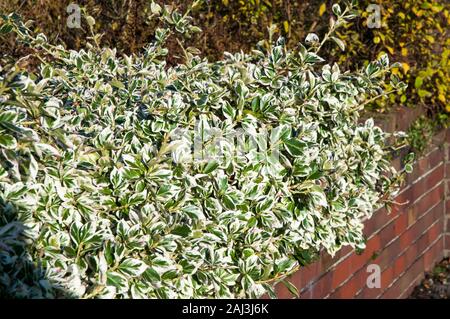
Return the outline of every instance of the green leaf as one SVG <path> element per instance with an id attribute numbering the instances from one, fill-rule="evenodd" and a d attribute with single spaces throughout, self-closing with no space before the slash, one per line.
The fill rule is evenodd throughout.
<path id="1" fill-rule="evenodd" d="M 415 80 L 415 88 L 417 89 L 421 87 L 423 83 L 423 78 L 419 77 L 418 76 Z"/>
<path id="2" fill-rule="evenodd" d="M 50 156 L 59 157 L 61 156 L 58 150 L 53 146 L 48 144 L 40 143 L 35 143 L 34 145 L 38 151 Z"/>
<path id="3" fill-rule="evenodd" d="M 201 220 L 205 219 L 205 217 L 201 209 L 198 207 L 194 205 L 189 205 L 185 207 L 182 210 L 184 213 L 194 220 Z"/>
<path id="4" fill-rule="evenodd" d="M 116 79 L 114 79 L 110 82 L 111 86 L 112 86 L 118 89 L 125 89 L 125 85 L 123 83 Z"/>
<path id="5" fill-rule="evenodd" d="M 205 167 L 203 171 L 204 174 L 208 174 L 212 172 L 218 168 L 219 167 L 219 163 L 216 161 L 209 161 Z"/>
<path id="6" fill-rule="evenodd" d="M 0 113 L 0 122 L 7 122 L 14 123 L 17 117 L 17 113 L 12 111 L 5 111 Z"/>
<path id="7" fill-rule="evenodd" d="M 0 147 L 2 147 L 8 149 L 15 149 L 17 146 L 17 141 L 12 135 L 0 133 Z"/>
<path id="8" fill-rule="evenodd" d="M 331 37 L 331 38 L 338 46 L 342 51 L 345 51 L 345 45 L 344 41 L 343 41 L 340 39 L 336 37 Z"/>
<path id="9" fill-rule="evenodd" d="M 412 173 L 413 171 L 413 166 L 410 164 L 406 164 L 404 170 L 405 168 L 406 173 Z"/>
<path id="10" fill-rule="evenodd" d="M 342 11 L 339 4 L 338 5 L 337 3 L 333 5 L 332 8 L 333 13 L 337 16 L 340 16 L 342 13 Z"/>
<path id="11" fill-rule="evenodd" d="M 231 210 L 232 210 L 236 209 L 236 205 L 235 201 L 233 197 L 229 195 L 224 195 L 223 200 L 224 206 Z"/>
<path id="12" fill-rule="evenodd" d="M 134 194 L 128 199 L 128 203 L 130 206 L 133 205 L 137 205 L 143 203 L 145 201 L 146 197 L 144 193 L 137 193 L 135 194 Z"/>
<path id="13" fill-rule="evenodd" d="M 178 271 L 176 270 L 169 270 L 164 273 L 163 274 L 161 278 L 163 279 L 161 280 L 170 280 L 174 279 L 178 277 Z"/>
<path id="14" fill-rule="evenodd" d="M 277 272 L 282 273 L 283 273 L 290 270 L 294 267 L 296 263 L 295 261 L 291 259 L 286 258 L 281 261 L 277 263 Z"/>
<path id="15" fill-rule="evenodd" d="M 161 13 L 162 9 L 160 5 L 153 1 L 151 3 L 151 11 L 152 13 L 157 15 Z"/>
<path id="16" fill-rule="evenodd" d="M 186 237 L 190 235 L 191 233 L 191 228 L 189 226 L 185 225 L 181 225 L 173 229 L 172 234 L 177 235 L 182 237 Z"/>
<path id="17" fill-rule="evenodd" d="M 289 291 L 294 297 L 299 298 L 300 295 L 298 290 L 296 286 L 290 282 L 286 280 L 283 280 L 281 281 Z"/>
<path id="18" fill-rule="evenodd" d="M 288 140 L 284 142 L 287 152 L 288 150 L 289 154 L 295 157 L 297 157 L 303 155 L 304 145 L 304 144 L 297 139 L 295 138 L 293 138 Z"/>
<path id="19" fill-rule="evenodd" d="M 10 33 L 13 29 L 13 25 L 6 23 L 1 26 L 0 27 L 0 34 L 5 34 Z"/>
<path id="20" fill-rule="evenodd" d="M 90 239 L 94 237 L 95 233 L 95 224 L 89 222 L 85 224 L 80 226 L 75 223 L 70 227 L 70 234 L 72 239 L 77 245 L 78 246 L 82 243 L 89 241 Z"/>
<path id="21" fill-rule="evenodd" d="M 142 277 L 146 280 L 150 282 L 158 282 L 162 279 L 161 278 L 157 271 L 154 269 L 150 267 L 148 267 L 144 272 L 142 275 Z"/>
<path id="22" fill-rule="evenodd" d="M 96 22 L 94 18 L 92 16 L 88 16 L 87 15 L 86 20 L 90 28 L 93 28 Z"/>
<path id="23" fill-rule="evenodd" d="M 318 206 L 327 207 L 328 205 L 326 196 L 323 190 L 323 189 L 318 186 L 313 186 L 310 191 L 310 193 L 309 193 L 313 200 L 314 204 Z"/>
<path id="24" fill-rule="evenodd" d="M 147 269 L 147 265 L 142 261 L 137 259 L 132 258 L 128 258 L 123 261 L 120 264 L 117 270 L 123 274 L 128 275 L 133 277 L 137 277 L 141 275 Z"/>
<path id="25" fill-rule="evenodd" d="M 159 180 L 163 180 L 170 179 L 172 175 L 172 171 L 167 169 L 160 169 L 151 173 L 149 176 L 154 179 Z"/>
<path id="26" fill-rule="evenodd" d="M 114 188 L 117 189 L 121 188 L 121 185 L 122 187 L 124 181 L 123 174 L 123 170 L 115 168 L 111 171 L 110 176 L 110 181 Z"/>
<path id="27" fill-rule="evenodd" d="M 316 54 L 312 52 L 308 52 L 305 59 L 305 63 L 313 64 L 321 62 L 324 62 L 325 60 Z"/>
<path id="28" fill-rule="evenodd" d="M 106 280 L 107 285 L 115 287 L 119 293 L 124 292 L 128 290 L 129 286 L 127 278 L 123 275 L 117 272 L 107 272 L 107 282 Z"/>

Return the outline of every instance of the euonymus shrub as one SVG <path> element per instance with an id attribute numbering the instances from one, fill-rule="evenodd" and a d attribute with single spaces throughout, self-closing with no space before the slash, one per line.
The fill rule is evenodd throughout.
<path id="1" fill-rule="evenodd" d="M 19 63 L 3 66 L 0 81 L 0 287 L 3 295 L 18 297 L 148 298 L 257 297 L 267 292 L 273 296 L 273 285 L 311 260 L 323 249 L 332 254 L 345 245 L 364 249 L 363 220 L 391 199 L 403 174 L 390 167 L 388 138 L 393 136 L 384 132 L 370 120 L 360 124 L 359 112 L 367 101 L 380 95 L 390 67 L 386 55 L 358 72 L 342 72 L 337 65 L 329 66 L 318 54 L 319 48 L 350 13 L 335 6 L 336 18 L 322 41 L 314 33 L 307 38 L 308 49 L 300 43 L 297 50 L 287 51 L 282 40 L 259 48 L 250 54 L 227 54 L 225 59 L 212 63 L 186 52 L 186 63 L 170 67 L 165 64 L 166 50 L 163 45 L 174 29 L 182 33 L 199 31 L 189 25 L 189 17 L 154 4 L 151 10 L 169 25 L 156 31 L 155 40 L 142 54 L 119 57 L 115 50 L 90 46 L 86 50 L 72 51 L 48 43 L 42 34 L 34 36 L 16 15 L 3 16 L 0 33 L 11 33 L 34 50 L 32 56 L 42 61 L 38 72 L 28 72 L 18 67 Z M 398 80 L 392 76 L 392 86 L 400 87 Z"/>

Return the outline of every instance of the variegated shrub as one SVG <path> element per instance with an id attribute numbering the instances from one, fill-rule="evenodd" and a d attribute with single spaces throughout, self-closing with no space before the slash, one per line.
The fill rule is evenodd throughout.
<path id="1" fill-rule="evenodd" d="M 164 43 L 173 32 L 189 33 L 199 30 L 189 25 L 189 17 L 154 4 L 151 10 L 171 27 L 156 30 L 154 42 L 140 55 L 118 57 L 115 50 L 93 46 L 77 52 L 49 44 L 41 33 L 35 37 L 14 13 L 1 19 L 0 34 L 12 34 L 34 50 L 33 56 L 41 60 L 39 71 L 34 73 L 18 68 L 19 63 L 2 65 L 0 83 L 0 294 L 19 298 L 48 297 L 105 298 L 180 298 L 257 297 L 267 292 L 273 296 L 273 285 L 311 260 L 323 249 L 332 255 L 345 245 L 364 249 L 363 220 L 392 198 L 403 175 L 390 166 L 387 140 L 390 136 L 369 120 L 361 124 L 359 113 L 370 99 L 383 94 L 382 88 L 391 67 L 386 56 L 359 71 L 342 72 L 337 65 L 328 66 L 318 54 L 320 47 L 351 14 L 348 9 L 333 8 L 337 16 L 322 41 L 314 34 L 307 37 L 307 48 L 300 43 L 296 51 L 287 51 L 281 38 L 275 43 L 265 43 L 251 54 L 227 54 L 224 60 L 211 63 L 186 51 L 186 63 L 174 66 L 166 66 Z M 391 77 L 393 87 L 401 87 L 401 83 Z"/>

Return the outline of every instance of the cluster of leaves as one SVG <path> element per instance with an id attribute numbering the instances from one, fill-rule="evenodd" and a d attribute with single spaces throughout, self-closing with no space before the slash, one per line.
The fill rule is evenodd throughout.
<path id="1" fill-rule="evenodd" d="M 356 55 L 360 55 L 366 63 L 380 54 L 388 53 L 397 61 L 402 62 L 402 67 L 393 72 L 409 85 L 405 92 L 390 95 L 388 99 L 381 99 L 375 104 L 379 108 L 386 109 L 387 105 L 398 104 L 413 107 L 419 106 L 424 107 L 432 114 L 450 112 L 450 92 L 448 80 L 450 76 L 450 34 L 449 30 L 450 22 L 450 3 L 446 1 L 409 0 L 405 1 L 365 1 L 359 0 L 360 19 L 350 23 L 338 36 L 349 44 L 348 53 L 340 56 L 340 61 L 358 61 Z M 380 28 L 368 28 L 367 22 L 372 19 L 373 12 L 365 11 L 370 4 L 378 4 L 381 10 L 380 14 L 381 22 Z"/>
<path id="2" fill-rule="evenodd" d="M 55 1 L 51 0 L 31 0 L 27 1 L 15 0 L 9 0 L 0 2 L 0 13 L 5 14 L 15 12 L 19 14 L 25 19 L 30 19 L 36 22 L 34 32 L 42 32 L 48 35 L 51 42 L 63 41 L 70 49 L 79 49 L 86 46 L 86 38 L 90 36 L 88 24 L 83 16 L 89 15 L 94 17 L 96 21 L 95 29 L 96 33 L 102 33 L 102 42 L 106 45 L 114 46 L 125 52 L 132 52 L 142 47 L 145 40 L 153 36 L 154 25 L 148 23 L 147 17 L 149 12 L 148 7 L 148 0 L 107 0 L 103 1 L 85 0 L 74 1 L 70 0 Z M 0 47 L 6 52 L 19 54 L 24 50 L 11 40 Z M 74 5 L 80 6 L 81 10 L 80 28 L 70 28 L 67 24 L 73 17 L 77 18 Z"/>
<path id="3" fill-rule="evenodd" d="M 432 143 L 434 134 L 441 128 L 440 122 L 429 118 L 425 116 L 421 116 L 413 122 L 407 133 L 408 137 L 407 136 L 409 147 L 410 145 L 412 151 L 417 155 L 422 155 Z"/>
<path id="4" fill-rule="evenodd" d="M 447 114 L 450 110 L 450 90 L 448 84 L 450 68 L 450 34 L 448 30 L 450 23 L 450 3 L 446 1 L 409 0 L 387 1 L 357 0 L 356 5 L 358 18 L 350 22 L 336 34 L 348 47 L 345 53 L 339 52 L 342 45 L 338 48 L 329 46 L 327 56 L 328 61 L 335 61 L 347 68 L 361 67 L 385 54 L 389 54 L 394 60 L 403 62 L 401 66 L 392 71 L 409 85 L 407 90 L 397 94 L 390 94 L 370 105 L 374 109 L 384 111 L 389 110 L 389 106 L 397 104 L 412 107 L 425 107 L 431 117 L 438 116 L 440 120 L 447 119 Z M 329 1 L 303 1 L 275 0 L 273 1 L 222 1 L 204 4 L 203 10 L 208 13 L 202 24 L 219 25 L 221 20 L 232 28 L 239 30 L 236 41 L 245 48 L 252 45 L 264 33 L 262 26 L 277 24 L 280 33 L 287 38 L 289 46 L 293 47 L 306 36 L 305 32 L 326 33 L 326 21 L 329 17 L 326 9 L 332 6 Z M 380 5 L 380 28 L 370 28 L 367 21 L 372 21 L 375 13 L 366 9 L 371 5 Z M 214 44 L 221 41 L 213 34 L 205 43 Z M 230 43 L 234 42 L 232 36 L 226 40 Z M 221 48 L 220 43 L 213 48 Z M 391 87 L 387 86 L 385 90 L 390 91 Z M 256 39 L 251 36 L 256 34 Z"/>
<path id="5" fill-rule="evenodd" d="M 336 64 L 328 65 L 318 54 L 320 48 L 351 13 L 336 5 L 333 10 L 337 15 L 328 34 L 322 41 L 314 34 L 307 36 L 307 47 L 300 44 L 295 50 L 288 50 L 282 38 L 265 49 L 262 45 L 250 54 L 227 54 L 225 59 L 212 63 L 186 51 L 185 63 L 169 67 L 166 62 L 167 50 L 164 45 L 174 29 L 183 33 L 197 31 L 189 25 L 189 17 L 152 3 L 151 10 L 171 27 L 156 30 L 156 38 L 141 54 L 118 56 L 116 50 L 90 45 L 84 50 L 74 51 L 50 44 L 42 33 L 35 36 L 16 14 L 1 17 L 0 33 L 11 33 L 32 49 L 41 62 L 38 72 L 34 73 L 18 68 L 17 64 L 2 66 L 0 76 L 0 292 L 15 297 L 143 298 L 257 297 L 267 292 L 274 297 L 273 285 L 312 259 L 323 249 L 332 255 L 345 245 L 364 249 L 363 219 L 369 217 L 376 208 L 389 203 L 404 175 L 392 168 L 387 158 L 391 146 L 386 142 L 393 135 L 384 132 L 370 120 L 360 124 L 359 115 L 365 104 L 381 95 L 392 68 L 386 55 L 356 72 L 342 72 Z M 202 153 L 220 146 L 221 156 L 213 158 L 199 156 L 189 161 L 193 139 L 200 139 Z M 234 142 L 226 137 L 243 130 L 249 138 L 242 141 L 247 152 L 234 152 Z M 271 148 L 260 142 L 264 132 L 269 132 Z M 404 85 L 392 74 L 390 84 L 401 89 Z"/>
<path id="6" fill-rule="evenodd" d="M 330 60 L 336 57 L 335 61 L 347 68 L 364 65 L 386 53 L 396 60 L 402 62 L 402 67 L 394 70 L 395 74 L 408 84 L 408 90 L 398 94 L 392 94 L 372 104 L 378 109 L 385 110 L 391 105 L 398 104 L 413 107 L 419 105 L 426 108 L 432 114 L 450 112 L 450 91 L 448 83 L 450 76 L 450 35 L 449 31 L 450 19 L 450 3 L 446 1 L 411 0 L 385 1 L 360 0 L 355 2 L 359 18 L 349 22 L 336 36 L 348 45 L 346 53 L 340 53 L 338 48 L 329 47 L 328 56 Z M 239 25 L 238 30 L 262 30 L 261 25 L 278 24 L 280 32 L 286 36 L 292 46 L 305 37 L 305 31 L 309 29 L 319 33 L 323 32 L 326 26 L 325 22 L 328 17 L 326 9 L 331 6 L 329 2 L 311 1 L 276 1 L 223 1 L 210 6 L 214 12 L 211 19 L 217 20 L 217 15 L 227 21 L 230 19 Z M 367 23 L 373 19 L 374 12 L 366 9 L 373 4 L 380 5 L 380 28 L 370 28 Z"/>
<path id="7" fill-rule="evenodd" d="M 450 22 L 450 5 L 448 1 L 410 0 L 381 1 L 357 0 L 358 19 L 348 23 L 342 30 L 337 33 L 337 37 L 347 43 L 348 47 L 343 55 L 338 48 L 329 46 L 326 55 L 327 61 L 335 61 L 346 68 L 364 65 L 386 53 L 391 54 L 391 59 L 402 62 L 402 67 L 393 71 L 408 84 L 408 90 L 401 94 L 393 94 L 372 104 L 379 110 L 387 110 L 391 104 L 426 107 L 431 114 L 437 113 L 444 114 L 450 110 L 448 82 L 450 66 L 449 62 L 450 40 L 448 29 Z M 203 55 L 215 59 L 221 59 L 224 51 L 236 52 L 240 50 L 250 51 L 259 40 L 264 37 L 266 28 L 272 25 L 278 25 L 278 30 L 286 39 L 289 48 L 293 48 L 310 32 L 325 33 L 329 16 L 327 9 L 331 7 L 330 1 L 316 0 L 301 1 L 283 0 L 265 0 L 235 1 L 222 0 L 218 1 L 199 1 L 198 6 L 191 12 L 196 24 L 201 25 L 205 32 L 193 36 L 188 42 L 188 46 L 200 48 Z M 97 22 L 94 27 L 95 33 L 102 33 L 101 42 L 110 47 L 117 47 L 120 52 L 136 52 L 154 37 L 155 24 L 147 18 L 150 12 L 147 0 L 109 0 L 101 3 L 87 0 L 79 2 L 85 13 L 93 16 Z M 54 35 L 74 49 L 84 48 L 86 36 L 90 36 L 86 21 L 82 20 L 82 29 L 69 29 L 66 25 L 68 0 L 57 2 L 44 0 L 43 10 L 35 10 L 37 0 L 19 4 L 19 0 L 13 0 L 0 5 L 2 11 L 13 11 L 18 8 L 21 14 L 38 22 L 38 26 L 49 34 Z M 380 4 L 381 12 L 381 28 L 368 28 L 367 21 L 373 13 L 366 10 L 368 5 Z M 167 46 L 170 52 L 168 61 L 173 64 L 183 52 L 177 42 L 169 40 Z M 170 3 L 184 10 L 191 6 L 191 1 L 171 0 Z M 17 46 L 10 41 L 6 47 L 13 48 Z M 169 1 L 157 1 L 161 4 Z"/>

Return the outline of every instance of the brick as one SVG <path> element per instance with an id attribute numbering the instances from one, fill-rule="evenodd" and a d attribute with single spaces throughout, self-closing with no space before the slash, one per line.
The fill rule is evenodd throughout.
<path id="1" fill-rule="evenodd" d="M 433 225 L 431 229 L 429 229 L 426 233 L 430 242 L 432 242 L 438 237 L 442 234 L 443 226 L 443 220 L 439 218 L 438 222 Z"/>
<path id="2" fill-rule="evenodd" d="M 365 277 L 363 277 L 361 272 L 358 272 L 348 280 L 345 284 L 340 287 L 329 296 L 330 299 L 345 299 L 354 298 L 359 290 L 365 285 Z"/>
<path id="3" fill-rule="evenodd" d="M 395 112 L 394 119 L 395 117 L 395 122 L 394 120 L 396 130 L 403 131 L 407 131 L 408 129 L 418 116 L 420 116 L 421 112 L 418 108 L 415 109 L 400 107 L 396 108 L 391 112 Z"/>
<path id="4" fill-rule="evenodd" d="M 428 158 L 429 164 L 429 169 L 430 169 L 437 166 L 441 163 L 445 161 L 445 149 L 441 148 L 438 148 L 429 154 Z"/>
<path id="5" fill-rule="evenodd" d="M 361 292 L 361 293 L 357 295 L 357 298 L 362 299 L 375 299 L 379 297 L 383 291 L 381 288 L 371 288 L 365 287 Z"/>
<path id="6" fill-rule="evenodd" d="M 311 290 L 311 297 L 314 299 L 321 299 L 327 296 L 331 291 L 333 272 L 328 271 L 330 272 L 325 273 L 319 280 L 312 285 Z"/>
<path id="7" fill-rule="evenodd" d="M 416 286 L 419 285 L 423 278 L 423 274 L 421 273 L 411 282 L 408 288 L 407 288 L 400 294 L 399 299 L 404 299 L 409 297 Z"/>
<path id="8" fill-rule="evenodd" d="M 361 269 L 373 260 L 372 258 L 379 254 L 380 247 L 380 240 L 379 236 L 375 236 L 368 240 L 366 244 L 366 248 L 361 255 L 353 254 L 351 257 L 350 269 L 351 273 L 355 273 Z"/>
<path id="9" fill-rule="evenodd" d="M 411 265 L 412 264 L 419 254 L 419 252 L 417 246 L 413 245 L 407 249 L 407 250 L 404 255 L 405 255 L 405 261 L 407 265 Z"/>
<path id="10" fill-rule="evenodd" d="M 413 172 L 407 175 L 406 179 L 406 183 L 409 185 L 413 183 L 435 167 L 437 166 L 445 160 L 445 154 L 443 149 L 436 148 L 425 156 L 416 161 L 413 166 Z"/>
<path id="11" fill-rule="evenodd" d="M 384 249 L 382 251 L 379 256 L 375 261 L 381 268 L 383 270 L 389 266 L 397 257 L 402 251 L 405 248 L 400 245 L 400 241 L 401 240 L 397 239 L 394 241 L 388 246 Z"/>
<path id="12" fill-rule="evenodd" d="M 429 192 L 424 196 L 417 202 L 408 209 L 408 225 L 411 226 L 424 212 L 428 211 L 429 208 L 434 206 L 440 202 L 443 198 L 444 186 L 440 184 Z"/>
<path id="13" fill-rule="evenodd" d="M 389 214 L 385 208 L 381 209 L 374 213 L 374 214 L 371 219 L 370 219 L 364 223 L 364 234 L 369 238 L 379 231 L 390 222 L 392 222 L 397 216 L 399 211 L 399 207 L 394 207 L 392 211 Z"/>
<path id="14" fill-rule="evenodd" d="M 363 278 L 363 284 L 362 288 L 356 296 L 356 298 L 361 299 L 374 299 L 378 297 L 383 291 L 382 287 L 378 288 L 370 288 L 368 287 L 366 282 L 368 278 L 368 277 L 371 273 L 367 272 L 367 268 L 365 268 L 361 271 L 361 275 Z M 383 279 L 383 274 L 382 272 L 382 278 L 380 279 Z"/>
<path id="15" fill-rule="evenodd" d="M 412 172 L 406 176 L 406 181 L 407 185 L 409 185 L 413 183 L 424 175 L 429 169 L 429 161 L 428 156 L 427 156 L 420 159 L 414 163 Z"/>
<path id="16" fill-rule="evenodd" d="M 442 163 L 441 165 L 437 166 L 430 174 L 425 177 L 425 184 L 427 189 L 430 189 L 436 185 L 444 180 L 445 176 L 445 167 Z"/>
<path id="17" fill-rule="evenodd" d="M 445 234 L 445 249 L 448 250 L 450 249 L 450 234 Z"/>
<path id="18" fill-rule="evenodd" d="M 341 284 L 349 278 L 352 274 L 351 269 L 351 265 L 353 257 L 353 255 L 349 256 L 351 257 L 346 258 L 337 265 L 335 269 L 332 270 L 331 285 L 331 289 L 333 290 L 337 288 Z"/>
<path id="19" fill-rule="evenodd" d="M 442 235 L 442 239 L 438 239 L 436 243 L 428 250 L 425 252 L 424 257 L 424 270 L 427 271 L 431 270 L 434 266 L 436 262 L 441 260 L 443 257 L 443 249 L 444 245 L 443 241 L 443 237 Z"/>
<path id="20" fill-rule="evenodd" d="M 340 257 L 337 255 L 334 257 L 326 253 L 324 253 L 323 255 L 322 253 L 320 260 L 322 270 L 323 269 L 330 269 L 337 261 Z"/>
<path id="21" fill-rule="evenodd" d="M 386 299 L 390 299 L 399 298 L 402 294 L 405 289 L 409 287 L 409 284 L 417 278 L 423 271 L 422 263 L 423 263 L 422 257 L 414 262 L 414 263 L 399 279 L 395 281 L 393 285 L 386 290 L 382 295 L 381 298 Z"/>
<path id="22" fill-rule="evenodd" d="M 300 293 L 299 298 L 300 299 L 310 299 L 314 298 L 312 296 L 312 292 L 310 289 Z"/>
<path id="23" fill-rule="evenodd" d="M 383 247 L 387 245 L 390 241 L 396 237 L 395 230 L 395 224 L 392 222 L 382 229 L 379 235 L 380 237 L 380 243 L 381 247 Z"/>
<path id="24" fill-rule="evenodd" d="M 396 202 L 401 204 L 395 205 L 396 206 L 400 208 L 398 209 L 404 210 L 411 206 L 415 199 L 413 196 L 412 191 L 413 193 L 412 185 L 404 189 L 399 193 L 395 199 Z"/>
<path id="25" fill-rule="evenodd" d="M 348 255 L 354 251 L 352 247 L 348 246 L 343 247 L 339 252 L 338 251 L 335 258 L 337 258 L 339 259 L 343 257 Z"/>
<path id="26" fill-rule="evenodd" d="M 407 231 L 399 238 L 400 242 L 400 246 L 405 248 L 409 246 L 413 241 L 416 238 L 413 238 L 412 233 L 411 231 Z"/>
<path id="27" fill-rule="evenodd" d="M 425 231 L 427 231 L 428 227 L 432 225 L 436 220 L 441 219 L 443 222 L 443 204 L 442 202 L 431 208 L 428 212 L 424 213 L 416 223 L 411 226 L 408 230 L 411 234 L 413 238 L 417 238 L 419 234 L 420 235 Z"/>
<path id="28" fill-rule="evenodd" d="M 443 149 L 445 148 L 441 147 L 445 142 L 446 138 L 446 132 L 445 130 L 441 130 L 441 131 L 435 134 L 434 135 L 432 139 L 433 144 L 441 146 L 439 147 Z"/>
<path id="29" fill-rule="evenodd" d="M 414 285 L 410 283 L 417 283 L 417 278 L 421 278 L 425 270 L 429 270 L 425 264 L 425 252 L 422 256 L 418 257 L 414 263 L 407 270 L 393 285 L 393 286 L 386 290 L 386 291 L 382 296 L 382 298 L 397 298 L 401 296 L 407 296 L 408 288 Z M 442 257 L 442 253 L 438 253 L 443 250 L 440 249 L 442 244 L 442 240 L 438 240 L 429 248 L 430 254 L 434 254 L 435 258 L 432 260 L 431 265 L 433 265 Z"/>
<path id="30" fill-rule="evenodd" d="M 322 270 L 319 262 L 315 262 L 315 263 L 305 266 L 299 271 L 301 273 L 300 278 L 300 285 L 298 288 L 302 289 L 308 286 L 309 285 L 321 275 Z"/>
<path id="31" fill-rule="evenodd" d="M 286 287 L 286 286 L 282 284 L 278 284 L 275 289 L 276 294 L 278 299 L 291 299 L 292 297 L 292 295 Z"/>
<path id="32" fill-rule="evenodd" d="M 394 276 L 397 277 L 406 269 L 406 259 L 404 255 L 400 256 L 395 260 L 393 268 L 394 268 Z"/>
<path id="33" fill-rule="evenodd" d="M 430 173 L 422 179 L 418 181 L 415 184 L 411 185 L 412 191 L 412 196 L 414 200 L 414 201 L 421 197 L 422 195 L 426 193 L 435 186 L 440 183 L 444 180 L 444 165 L 440 165 L 437 167 Z"/>
<path id="34" fill-rule="evenodd" d="M 446 128 L 448 129 L 443 130 L 446 132 L 446 142 L 449 143 L 450 141 L 450 129 Z"/>
<path id="35" fill-rule="evenodd" d="M 400 216 L 395 220 L 394 225 L 395 234 L 398 235 L 402 234 L 406 229 L 408 225 L 408 215 L 403 213 L 404 214 L 400 214 Z"/>
<path id="36" fill-rule="evenodd" d="M 445 195 L 447 196 L 447 200 L 450 194 L 450 187 L 449 189 L 450 183 L 450 181 L 447 176 L 446 179 L 444 183 L 446 186 Z"/>
<path id="37" fill-rule="evenodd" d="M 371 118 L 372 116 L 373 118 L 375 125 L 381 128 L 385 131 L 389 132 L 393 132 L 397 129 L 395 127 L 396 118 L 395 114 L 391 113 L 393 114 L 386 114 L 386 115 L 382 117 L 378 116 L 375 116 L 378 114 L 371 114 Z M 367 118 L 368 117 L 361 119 L 363 123 Z"/>
<path id="38" fill-rule="evenodd" d="M 417 257 L 423 253 L 423 249 L 421 252 L 420 246 L 425 247 L 424 251 L 428 248 L 431 243 L 435 242 L 439 238 L 440 234 L 438 233 L 435 237 L 431 237 L 426 233 L 416 240 L 414 244 L 408 247 L 406 251 L 402 256 L 404 256 L 406 265 L 411 265 Z M 435 223 L 434 225 L 430 227 L 430 231 L 433 227 L 439 229 L 440 225 L 439 223 Z M 435 233 L 432 230 L 432 234 Z"/>
<path id="39" fill-rule="evenodd" d="M 446 200 L 446 214 L 449 218 L 450 216 L 450 200 Z"/>

